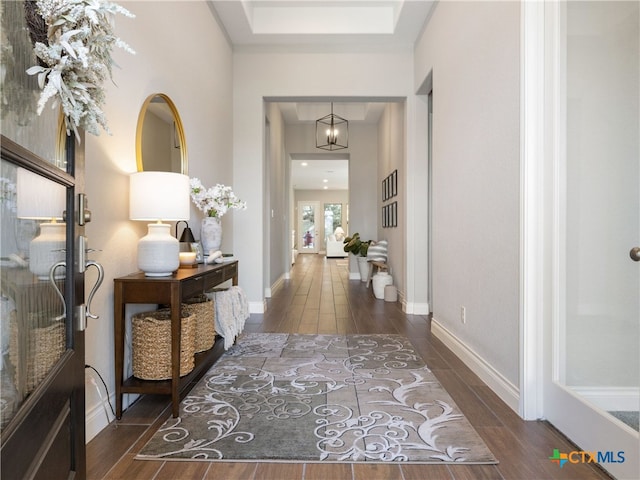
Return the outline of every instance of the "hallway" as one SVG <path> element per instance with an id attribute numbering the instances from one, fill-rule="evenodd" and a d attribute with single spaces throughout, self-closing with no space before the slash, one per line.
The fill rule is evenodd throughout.
<path id="1" fill-rule="evenodd" d="M 425 480 L 502 479 L 506 480 L 561 479 L 591 480 L 609 478 L 601 469 L 584 464 L 568 464 L 561 469 L 549 460 L 555 448 L 564 453 L 575 450 L 574 446 L 545 422 L 524 422 L 510 409 L 474 374 L 438 340 L 430 335 L 429 317 L 403 314 L 400 303 L 388 303 L 374 298 L 372 291 L 361 282 L 348 279 L 347 259 L 326 259 L 322 255 L 300 254 L 289 279 L 269 298 L 266 314 L 250 316 L 244 332 L 267 332 L 317 334 L 388 333 L 406 335 L 439 380 L 499 460 L 499 465 L 460 465 L 338 464 L 193 462 L 133 461 L 135 455 L 170 413 L 168 397 L 146 395 L 124 413 L 121 421 L 113 423 L 97 435 L 87 446 L 87 478 L 95 480 L 107 479 L 182 480 L 351 480 Z"/>

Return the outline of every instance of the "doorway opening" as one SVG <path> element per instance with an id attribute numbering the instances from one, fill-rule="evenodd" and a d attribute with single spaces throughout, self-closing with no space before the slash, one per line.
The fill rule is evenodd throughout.
<path id="1" fill-rule="evenodd" d="M 299 253 L 318 253 L 318 233 L 321 229 L 319 227 L 318 222 L 320 218 L 319 213 L 319 202 L 315 201 L 299 201 L 297 210 L 298 212 L 298 234 L 296 238 Z"/>

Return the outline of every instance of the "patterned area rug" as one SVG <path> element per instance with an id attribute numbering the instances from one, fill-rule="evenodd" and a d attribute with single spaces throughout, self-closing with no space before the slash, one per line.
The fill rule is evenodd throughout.
<path id="1" fill-rule="evenodd" d="M 397 335 L 349 335 L 245 334 L 224 354 L 181 403 L 180 417 L 168 419 L 138 455 L 137 459 L 191 460 L 340 462 L 497 463 L 495 458 L 405 337 Z"/>

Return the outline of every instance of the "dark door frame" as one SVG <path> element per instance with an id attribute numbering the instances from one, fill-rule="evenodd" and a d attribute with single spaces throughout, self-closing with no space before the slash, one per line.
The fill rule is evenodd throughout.
<path id="1" fill-rule="evenodd" d="M 84 354 L 85 344 L 83 322 L 79 315 L 83 310 L 78 307 L 84 303 L 84 276 L 80 271 L 77 259 L 78 236 L 84 233 L 76 214 L 76 201 L 84 186 L 84 154 L 83 150 L 84 138 L 77 142 L 73 136 L 67 137 L 65 148 L 67 172 L 62 171 L 6 137 L 1 137 L 1 152 L 3 160 L 31 171 L 66 187 L 66 228 L 67 240 L 65 258 L 67 266 L 64 296 L 67 315 L 66 322 L 66 351 L 43 380 L 26 399 L 1 433 L 1 477 L 9 479 L 37 479 L 70 478 L 81 480 L 86 479 Z"/>

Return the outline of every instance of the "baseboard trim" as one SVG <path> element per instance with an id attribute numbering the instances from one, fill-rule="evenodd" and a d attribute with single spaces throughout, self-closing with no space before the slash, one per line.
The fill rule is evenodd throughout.
<path id="1" fill-rule="evenodd" d="M 274 295 L 283 287 L 285 279 L 285 275 L 281 275 L 274 283 L 271 288 L 272 295 Z"/>
<path id="2" fill-rule="evenodd" d="M 87 443 L 110 424 L 115 418 L 105 400 L 105 404 L 99 403 L 95 404 L 92 408 L 85 410 L 85 443 Z M 135 401 L 139 395 L 136 394 L 129 395 L 123 395 L 123 410 L 127 409 L 131 402 Z M 115 405 L 115 393 L 109 395 L 109 401 L 111 405 Z M 94 388 L 88 381 L 85 388 Z M 129 399 L 130 395 L 132 398 L 130 403 Z"/>
<path id="3" fill-rule="evenodd" d="M 98 403 L 89 409 L 85 411 L 85 444 L 89 443 L 96 435 L 106 428 L 109 424 L 115 420 L 109 406 L 105 399 L 105 404 Z M 141 395 L 132 393 L 123 395 L 123 412 L 136 402 Z M 115 406 L 115 393 L 109 394 L 109 401 L 111 406 Z M 88 383 L 85 388 L 93 388 Z M 105 406 L 108 413 L 108 420 L 105 411 Z"/>
<path id="4" fill-rule="evenodd" d="M 274 282 L 270 288 L 266 288 L 265 291 L 265 296 L 266 298 L 270 298 L 277 293 L 278 290 L 283 287 L 284 280 L 285 275 L 282 275 Z"/>
<path id="5" fill-rule="evenodd" d="M 640 388 L 636 387 L 604 387 L 582 386 L 572 386 L 567 387 L 581 397 L 600 408 L 606 411 L 637 411 L 639 404 L 638 400 L 640 397 Z"/>
<path id="6" fill-rule="evenodd" d="M 249 302 L 249 313 L 261 314 L 266 312 L 267 308 L 266 298 L 265 300 L 264 298 L 261 302 Z"/>
<path id="7" fill-rule="evenodd" d="M 109 425 L 110 421 L 107 420 L 103 406 L 99 404 L 85 412 L 86 443 L 93 439 L 97 434 Z"/>
<path id="8" fill-rule="evenodd" d="M 432 334 L 446 345 L 457 356 L 477 375 L 487 384 L 491 390 L 513 410 L 518 414 L 519 408 L 519 389 L 504 377 L 501 373 L 494 369 L 491 365 L 472 349 L 454 335 L 435 319 L 432 319 L 431 330 Z"/>
<path id="9" fill-rule="evenodd" d="M 406 302 L 403 297 L 402 303 L 403 307 L 403 311 L 408 314 L 419 315 L 428 315 L 430 312 L 429 303 Z"/>

